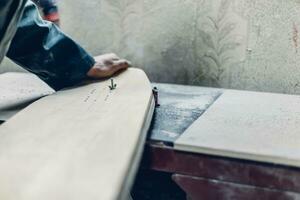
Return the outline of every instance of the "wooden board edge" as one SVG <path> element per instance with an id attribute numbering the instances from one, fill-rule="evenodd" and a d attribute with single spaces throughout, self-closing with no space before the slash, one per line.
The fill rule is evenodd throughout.
<path id="1" fill-rule="evenodd" d="M 132 163 L 132 167 L 128 169 L 126 175 L 125 180 L 122 185 L 121 187 L 121 191 L 116 199 L 121 200 L 128 200 L 130 193 L 131 188 L 134 182 L 137 171 L 142 158 L 144 146 L 146 143 L 147 134 L 151 124 L 153 113 L 154 115 L 155 103 L 154 98 L 152 94 L 151 93 L 151 98 L 148 104 L 149 104 L 147 114 L 147 116 L 146 116 L 143 124 L 141 133 L 139 138 L 139 142 L 136 148 L 135 149 L 135 153 L 132 158 L 131 163 Z"/>
<path id="2" fill-rule="evenodd" d="M 220 149 L 212 149 L 205 147 L 194 147 L 189 145 L 185 145 L 178 143 L 174 142 L 174 149 L 178 151 L 188 152 L 192 153 L 209 155 L 218 156 L 237 159 L 244 160 L 259 162 L 272 164 L 276 164 L 291 167 L 295 167 L 299 168 L 300 164 L 299 160 L 295 160 L 276 156 L 264 155 L 257 155 L 245 152 L 239 152 Z"/>

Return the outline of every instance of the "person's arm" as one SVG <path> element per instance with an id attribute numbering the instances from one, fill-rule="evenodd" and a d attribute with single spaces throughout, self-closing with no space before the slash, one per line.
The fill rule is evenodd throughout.
<path id="1" fill-rule="evenodd" d="M 31 72 L 37 75 L 44 81 L 52 87 L 57 90 L 67 86 L 73 85 L 85 78 L 87 73 L 95 63 L 95 60 L 87 52 L 71 39 L 69 37 L 62 33 L 60 29 L 52 23 L 42 20 L 35 5 L 30 1 L 28 1 L 25 8 L 22 18 L 19 22 L 17 31 L 12 41 L 8 51 L 7 56 L 21 66 Z"/>
<path id="2" fill-rule="evenodd" d="M 49 22 L 42 20 L 36 7 L 31 1 L 28 1 L 25 7 L 24 13 L 18 25 L 18 30 L 11 43 L 7 56 L 8 57 L 24 68 L 38 76 L 49 85 L 56 90 L 79 83 L 79 82 L 88 77 L 93 78 L 105 78 L 111 76 L 116 72 L 122 69 L 126 69 L 130 64 L 127 60 L 121 59 L 114 54 L 107 54 L 95 57 L 95 59 L 89 55 L 86 51 L 70 38 L 63 33 L 57 26 Z"/>

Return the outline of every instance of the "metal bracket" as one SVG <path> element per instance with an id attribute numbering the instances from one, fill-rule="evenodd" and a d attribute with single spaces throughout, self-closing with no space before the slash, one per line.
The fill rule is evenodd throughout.
<path id="1" fill-rule="evenodd" d="M 153 89 L 152 90 L 155 102 L 155 107 L 159 107 L 160 106 L 158 98 L 159 94 L 158 96 L 158 91 L 157 87 L 153 87 Z"/>

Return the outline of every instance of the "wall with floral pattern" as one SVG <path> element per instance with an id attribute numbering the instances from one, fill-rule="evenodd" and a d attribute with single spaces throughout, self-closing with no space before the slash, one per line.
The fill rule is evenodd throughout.
<path id="1" fill-rule="evenodd" d="M 132 61 L 135 66 L 142 68 L 146 71 L 152 81 L 207 86 L 274 92 L 291 93 L 300 93 L 300 56 L 299 41 L 300 19 L 300 0 L 294 0 L 90 0 L 86 1 L 76 0 L 59 0 L 62 19 L 62 29 L 74 38 L 94 55 L 109 52 L 115 52 Z"/>

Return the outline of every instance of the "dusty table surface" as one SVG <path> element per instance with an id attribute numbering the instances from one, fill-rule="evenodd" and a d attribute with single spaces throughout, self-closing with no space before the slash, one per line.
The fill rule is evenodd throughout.
<path id="1" fill-rule="evenodd" d="M 152 122 L 151 128 L 148 135 L 148 140 L 153 141 L 162 142 L 172 146 L 174 142 L 194 121 L 200 117 L 211 104 L 222 94 L 223 90 L 221 89 L 203 87 L 193 86 L 189 86 L 170 84 L 166 84 L 152 83 L 152 87 L 157 87 L 158 91 L 158 101 L 160 105 L 159 107 L 156 107 Z"/>
<path id="2" fill-rule="evenodd" d="M 201 138 L 202 134 L 206 136 L 203 140 L 211 139 L 201 131 L 206 130 L 205 125 L 209 125 L 213 128 L 209 131 L 217 129 L 222 136 L 223 130 L 213 123 L 218 121 L 213 119 L 209 124 L 202 124 L 203 128 L 195 127 L 195 135 L 190 136 L 193 139 L 183 140 L 180 138 L 190 137 L 185 135 L 193 125 L 205 118 L 206 115 L 225 95 L 228 90 L 222 90 L 211 88 L 207 88 L 173 85 L 158 84 L 160 104 L 165 107 L 163 114 L 154 116 L 153 121 L 153 127 L 150 131 L 145 153 L 144 154 L 143 169 L 163 173 L 168 173 L 172 176 L 172 180 L 182 189 L 189 198 L 194 200 L 203 199 L 265 199 L 296 200 L 300 199 L 300 168 L 284 164 L 276 164 L 264 161 L 252 161 L 248 158 L 240 159 L 233 156 L 223 156 L 223 152 L 212 153 L 199 150 L 199 146 L 203 145 L 202 141 L 198 141 L 197 138 Z M 259 115 L 264 115 L 267 120 L 273 114 L 266 112 L 266 107 L 271 108 L 270 111 L 276 111 L 281 114 L 272 119 L 277 130 L 282 131 L 279 127 L 285 124 L 280 122 L 280 118 L 289 121 L 287 115 L 281 115 L 286 112 L 296 116 L 292 119 L 297 121 L 299 113 L 292 110 L 293 106 L 299 103 L 296 96 L 292 96 L 290 103 L 282 100 L 286 98 L 289 99 L 289 95 L 273 94 L 258 94 L 246 91 L 238 91 L 236 92 L 247 93 L 237 100 L 231 101 L 231 106 L 222 105 L 220 109 L 214 109 L 214 113 L 220 111 L 221 115 L 211 115 L 211 117 L 221 117 L 219 125 L 223 125 L 227 121 L 233 118 L 236 119 L 237 125 L 231 127 L 239 130 L 238 126 L 244 123 L 242 115 L 238 110 L 245 110 L 249 109 L 248 113 L 252 115 L 254 119 L 259 119 Z M 184 109 L 182 111 L 176 102 L 188 102 L 193 95 L 188 95 L 198 90 L 211 92 L 213 100 L 209 101 L 195 113 L 190 109 Z M 180 121 L 176 120 L 178 115 L 173 115 L 181 112 L 187 114 L 183 116 L 195 116 L 188 119 Z M 248 98 L 248 102 L 254 107 L 261 102 L 266 102 L 255 108 L 251 109 L 243 104 L 242 98 Z M 174 137 L 165 136 L 165 131 L 161 130 L 171 131 L 175 132 Z M 180 98 L 172 98 L 172 96 L 180 95 L 180 90 L 188 93 Z M 177 141 L 183 141 L 181 148 L 178 148 Z M 242 103 L 242 109 L 237 109 L 234 107 Z M 167 92 L 172 87 L 170 98 Z M 264 97 L 251 100 L 258 95 Z M 264 96 L 272 95 L 271 99 Z M 227 139 L 224 135 L 221 141 Z M 207 147 L 209 148 L 215 144 L 212 140 L 212 145 Z M 197 100 L 198 105 L 203 101 Z M 219 94 L 214 96 L 214 91 Z M 223 115 L 225 110 L 227 110 L 226 115 Z M 289 126 L 294 123 L 288 122 Z M 288 105 L 290 108 L 283 108 Z M 164 127 L 163 124 L 169 124 Z M 294 141 L 295 144 L 300 141 Z M 273 123 L 268 124 L 270 127 Z M 158 112 L 160 108 L 155 110 Z M 140 176 L 138 180 L 142 180 Z M 228 109 L 231 108 L 232 112 Z"/>

